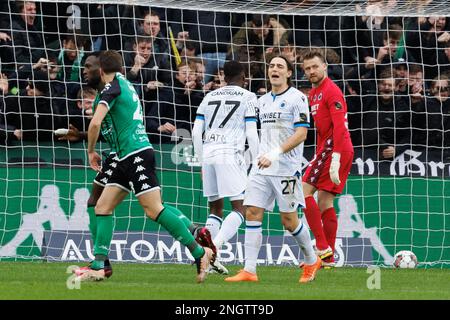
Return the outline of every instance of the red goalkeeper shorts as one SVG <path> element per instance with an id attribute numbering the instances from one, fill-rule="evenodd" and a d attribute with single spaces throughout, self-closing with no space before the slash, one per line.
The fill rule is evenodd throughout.
<path id="1" fill-rule="evenodd" d="M 324 151 L 316 154 L 308 166 L 303 176 L 303 181 L 313 186 L 319 190 L 326 191 L 335 194 L 340 194 L 343 190 L 352 166 L 354 152 L 342 152 L 340 159 L 340 167 L 339 171 L 340 183 L 339 185 L 334 184 L 331 180 L 329 172 L 332 156 L 331 158 L 332 150 L 328 151 Z"/>

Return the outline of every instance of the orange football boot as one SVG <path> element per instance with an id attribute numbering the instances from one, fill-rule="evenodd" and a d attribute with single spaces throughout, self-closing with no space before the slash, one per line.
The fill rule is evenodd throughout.
<path id="1" fill-rule="evenodd" d="M 303 265 L 303 273 L 300 279 L 299 280 L 300 283 L 305 283 L 313 281 L 317 272 L 321 267 L 322 265 L 322 261 L 320 257 L 317 257 L 317 261 L 315 263 L 310 265 L 306 264 Z"/>
<path id="2" fill-rule="evenodd" d="M 243 269 L 242 269 L 234 276 L 225 278 L 224 280 L 227 282 L 241 282 L 245 281 L 252 282 L 257 282 L 259 281 L 257 275 L 258 274 L 248 272 Z"/>

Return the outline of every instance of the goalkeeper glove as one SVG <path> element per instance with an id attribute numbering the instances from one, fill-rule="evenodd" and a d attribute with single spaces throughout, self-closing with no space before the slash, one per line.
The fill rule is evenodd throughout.
<path id="1" fill-rule="evenodd" d="M 339 175 L 340 161 L 340 154 L 335 152 L 332 153 L 332 158 L 330 167 L 329 171 L 330 177 L 333 183 L 337 185 L 341 184 L 340 183 Z"/>

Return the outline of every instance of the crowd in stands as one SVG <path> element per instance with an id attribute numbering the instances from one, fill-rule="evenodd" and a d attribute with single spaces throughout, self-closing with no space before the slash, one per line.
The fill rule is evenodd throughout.
<path id="1" fill-rule="evenodd" d="M 268 55 L 281 53 L 287 56 L 295 66 L 293 84 L 307 94 L 310 86 L 302 70 L 302 56 L 313 47 L 324 51 L 329 65 L 328 74 L 343 90 L 347 100 L 349 126 L 354 146 L 377 149 L 380 159 L 390 159 L 407 148 L 439 152 L 445 158 L 450 158 L 450 51 L 450 18 L 436 16 L 424 17 L 407 17 L 389 16 L 389 10 L 395 10 L 396 0 L 372 0 L 356 8 L 361 14 L 348 16 L 265 15 L 154 8 L 142 6 L 103 4 L 42 3 L 35 1 L 10 1 L 0 1 L 0 145 L 19 140 L 55 141 L 54 129 L 74 127 L 81 131 L 86 131 L 92 112 L 92 103 L 97 92 L 84 84 L 83 67 L 85 59 L 91 52 L 108 49 L 118 50 L 123 56 L 125 76 L 134 86 L 142 101 L 147 131 L 152 143 L 170 143 L 176 129 L 191 130 L 197 107 L 206 93 L 224 85 L 222 66 L 227 59 L 235 59 L 244 64 L 247 71 L 247 88 L 259 96 L 270 91 L 266 77 Z M 310 134 L 306 144 L 314 144 L 314 134 Z"/>

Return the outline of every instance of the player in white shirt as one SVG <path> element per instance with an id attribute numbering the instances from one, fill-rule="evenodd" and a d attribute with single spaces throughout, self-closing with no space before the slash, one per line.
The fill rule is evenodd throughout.
<path id="1" fill-rule="evenodd" d="M 258 152 L 258 140 L 256 112 L 257 98 L 255 94 L 243 88 L 245 80 L 245 74 L 243 66 L 238 61 L 230 61 L 224 64 L 224 72 L 226 85 L 207 94 L 198 108 L 192 136 L 195 151 L 202 165 L 203 185 L 204 196 L 208 198 L 210 213 L 206 222 L 206 228 L 210 231 L 213 242 L 218 249 L 236 234 L 240 225 L 244 222 L 244 209 L 243 205 L 244 193 L 247 183 L 247 166 L 244 159 L 245 141 L 248 141 L 251 159 L 255 159 Z M 226 275 L 229 271 L 217 261 L 211 265 L 212 270 Z M 223 221 L 224 198 L 229 198 L 232 210 Z"/>
<path id="2" fill-rule="evenodd" d="M 265 210 L 273 210 L 275 200 L 277 201 L 283 226 L 294 237 L 305 257 L 305 263 L 302 276 L 298 282 L 303 283 L 314 280 L 317 271 L 321 266 L 321 259 L 315 255 L 308 228 L 299 219 L 297 210 L 299 206 L 304 207 L 305 203 L 299 170 L 303 151 L 303 143 L 306 138 L 309 125 L 309 116 L 308 101 L 305 95 L 290 85 L 293 68 L 289 61 L 283 56 L 275 56 L 270 60 L 268 74 L 272 90 L 260 98 L 258 102 L 261 127 L 261 138 L 257 172 L 250 176 L 248 186 L 246 190 L 244 203 L 247 207 L 246 214 L 245 245 L 245 267 L 236 276 L 225 278 L 227 282 L 258 281 L 256 267 L 258 255 L 262 242 L 262 223 Z"/>

